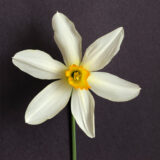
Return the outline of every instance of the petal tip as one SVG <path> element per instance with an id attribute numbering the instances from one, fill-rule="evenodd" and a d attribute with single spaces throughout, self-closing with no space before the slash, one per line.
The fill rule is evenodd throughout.
<path id="1" fill-rule="evenodd" d="M 25 115 L 25 123 L 27 124 L 31 124 L 28 118 L 27 119 Z"/>
<path id="2" fill-rule="evenodd" d="M 15 55 L 10 58 L 12 58 L 12 62 L 16 57 L 17 53 L 20 53 L 18 52 L 14 54 Z"/>
<path id="3" fill-rule="evenodd" d="M 30 125 L 34 125 L 34 124 L 29 117 L 27 113 L 25 113 L 25 118 L 24 116 L 25 122 L 25 123 Z"/>
<path id="4" fill-rule="evenodd" d="M 140 91 L 142 89 L 139 85 L 138 88 Z"/>
<path id="5" fill-rule="evenodd" d="M 95 131 L 92 132 L 94 133 L 90 132 L 84 132 L 88 137 L 92 139 L 95 138 Z"/>
<path id="6" fill-rule="evenodd" d="M 134 99 L 138 97 L 142 88 L 138 85 L 137 86 L 135 89 L 135 95 L 132 97 L 126 100 L 127 101 L 133 100 Z M 124 102 L 126 101 L 121 101 Z"/>
<path id="7" fill-rule="evenodd" d="M 25 117 L 25 123 L 29 125 L 38 125 L 40 123 L 35 123 L 35 122 L 30 120 L 30 119 Z"/>
<path id="8" fill-rule="evenodd" d="M 118 28 L 120 29 L 118 30 L 124 30 L 124 27 L 122 26 Z"/>
<path id="9" fill-rule="evenodd" d="M 58 10 L 55 14 L 55 15 L 59 15 L 63 13 L 59 12 Z"/>
<path id="10" fill-rule="evenodd" d="M 95 134 L 88 136 L 93 139 L 94 137 L 95 139 Z"/>
<path id="11" fill-rule="evenodd" d="M 15 56 L 11 57 L 13 63 L 14 57 Z"/>
<path id="12" fill-rule="evenodd" d="M 61 18 L 63 14 L 58 11 L 53 15 L 52 20 L 52 25 L 54 29 L 56 27 L 54 27 L 57 20 L 61 19 Z"/>
<path id="13" fill-rule="evenodd" d="M 124 34 L 124 28 L 122 26 L 117 29 L 120 33 Z"/>
<path id="14" fill-rule="evenodd" d="M 12 61 L 13 65 L 18 66 L 16 64 L 16 60 L 15 55 L 13 58 L 12 56 Z"/>
<path id="15" fill-rule="evenodd" d="M 142 89 L 138 84 L 137 91 L 138 89 L 138 96 L 139 94 Z"/>
<path id="16" fill-rule="evenodd" d="M 117 32 L 117 34 L 123 34 L 124 36 L 124 29 L 121 25 L 121 27 L 119 27 L 113 31 Z"/>
<path id="17" fill-rule="evenodd" d="M 57 10 L 55 14 L 54 14 L 52 19 L 57 16 L 63 15 L 62 14 L 62 13 L 58 11 Z"/>

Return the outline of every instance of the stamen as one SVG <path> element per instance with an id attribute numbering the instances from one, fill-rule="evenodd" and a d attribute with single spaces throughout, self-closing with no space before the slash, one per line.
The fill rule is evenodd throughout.
<path id="1" fill-rule="evenodd" d="M 78 80 L 76 81 L 80 80 L 81 75 L 80 74 L 78 71 L 74 71 L 76 72 L 73 72 L 73 76 L 74 80 Z"/>

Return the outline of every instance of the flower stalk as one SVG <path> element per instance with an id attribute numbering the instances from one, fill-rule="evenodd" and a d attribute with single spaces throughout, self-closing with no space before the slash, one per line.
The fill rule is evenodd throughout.
<path id="1" fill-rule="evenodd" d="M 76 125 L 75 120 L 71 112 L 71 123 L 72 137 L 72 160 L 76 160 L 77 159 L 76 146 Z"/>

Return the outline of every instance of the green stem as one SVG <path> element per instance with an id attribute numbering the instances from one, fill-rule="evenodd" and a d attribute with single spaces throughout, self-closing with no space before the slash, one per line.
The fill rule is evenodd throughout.
<path id="1" fill-rule="evenodd" d="M 77 159 L 76 146 L 76 127 L 75 120 L 72 114 L 71 117 L 71 121 L 72 135 L 72 160 L 76 160 Z"/>

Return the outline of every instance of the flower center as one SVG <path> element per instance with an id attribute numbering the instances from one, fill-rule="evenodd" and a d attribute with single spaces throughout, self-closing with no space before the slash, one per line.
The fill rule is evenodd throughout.
<path id="1" fill-rule="evenodd" d="M 74 64 L 70 66 L 69 66 L 68 70 L 66 70 L 65 74 L 67 78 L 69 84 L 75 88 L 86 89 L 88 90 L 90 87 L 88 84 L 87 79 L 90 74 L 90 72 L 86 70 L 86 69 L 81 66 L 78 66 Z"/>
<path id="2" fill-rule="evenodd" d="M 74 71 L 72 74 L 73 79 L 76 81 L 80 80 L 81 76 L 81 73 L 78 71 Z"/>

